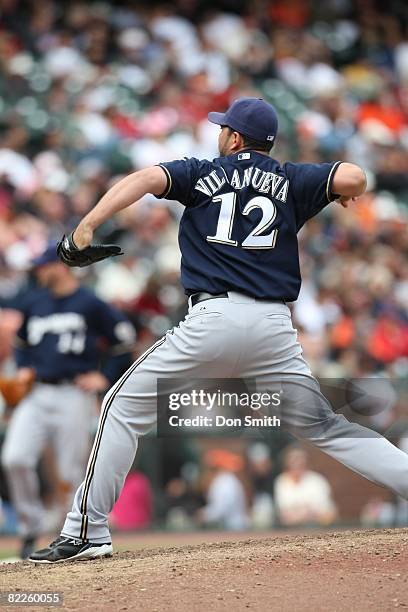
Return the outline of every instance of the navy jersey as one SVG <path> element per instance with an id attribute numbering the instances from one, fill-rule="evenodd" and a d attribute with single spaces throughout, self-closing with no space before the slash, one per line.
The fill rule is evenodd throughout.
<path id="1" fill-rule="evenodd" d="M 99 299 L 88 289 L 81 287 L 70 295 L 57 297 L 53 295 L 46 289 L 36 289 L 28 293 L 21 308 L 24 318 L 17 335 L 15 356 L 18 367 L 34 367 L 38 378 L 51 380 L 72 379 L 79 374 L 99 369 L 102 355 L 106 357 L 105 362 L 101 370 L 110 381 L 114 382 L 130 364 L 130 351 L 135 339 L 134 328 L 119 311 Z"/>
<path id="2" fill-rule="evenodd" d="M 165 170 L 168 180 L 166 192 L 159 197 L 177 200 L 185 206 L 179 228 L 179 242 L 181 253 L 181 280 L 187 294 L 204 291 L 214 294 L 233 290 L 261 299 L 292 301 L 297 300 L 301 282 L 298 252 L 297 233 L 304 223 L 336 197 L 332 192 L 332 182 L 335 170 L 341 162 L 316 164 L 290 163 L 281 164 L 268 156 L 252 151 L 244 151 L 210 161 L 191 158 L 159 164 Z"/>

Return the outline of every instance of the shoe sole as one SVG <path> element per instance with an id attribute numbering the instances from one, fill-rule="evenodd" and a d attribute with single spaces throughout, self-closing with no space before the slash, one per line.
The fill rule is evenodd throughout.
<path id="1" fill-rule="evenodd" d="M 81 560 L 85 561 L 100 558 L 111 557 L 113 553 L 113 549 L 111 544 L 106 544 L 93 548 L 89 548 L 84 551 L 70 557 L 63 559 L 52 561 L 46 559 L 38 560 L 29 558 L 28 561 L 37 564 L 53 564 Z"/>

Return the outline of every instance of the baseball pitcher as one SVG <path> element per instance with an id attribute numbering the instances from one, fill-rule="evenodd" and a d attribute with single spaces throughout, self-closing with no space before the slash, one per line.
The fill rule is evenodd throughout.
<path id="1" fill-rule="evenodd" d="M 282 165 L 268 155 L 277 136 L 278 120 L 273 106 L 258 98 L 239 98 L 225 113 L 209 112 L 209 120 L 219 125 L 219 157 L 211 161 L 192 158 L 163 163 L 127 176 L 107 192 L 71 235 L 63 238 L 58 248 L 62 260 L 69 265 L 84 265 L 121 252 L 115 245 L 91 246 L 94 230 L 113 215 L 149 193 L 181 202 L 185 208 L 180 224 L 181 280 L 188 297 L 189 310 L 185 319 L 141 356 L 110 390 L 105 397 L 98 429 L 84 479 L 77 491 L 60 536 L 46 548 L 31 555 L 30 560 L 39 563 L 52 563 L 78 559 L 90 559 L 113 554 L 107 518 L 120 492 L 134 458 L 139 438 L 156 423 L 156 378 L 254 378 L 258 390 L 267 389 L 275 375 L 299 376 L 312 391 L 313 401 L 304 403 L 304 411 L 296 421 L 296 435 L 308 440 L 353 470 L 407 498 L 408 494 L 408 456 L 382 437 L 334 413 L 320 392 L 319 387 L 302 355 L 287 303 L 297 299 L 301 282 L 298 254 L 297 233 L 306 222 L 334 199 L 345 207 L 366 190 L 365 173 L 356 165 L 339 161 L 317 164 L 287 162 Z M 316 436 L 316 424 L 321 425 L 325 435 Z"/>

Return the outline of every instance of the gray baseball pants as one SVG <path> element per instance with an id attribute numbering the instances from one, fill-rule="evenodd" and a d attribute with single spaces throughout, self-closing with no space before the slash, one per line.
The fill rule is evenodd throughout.
<path id="1" fill-rule="evenodd" d="M 139 438 L 155 425 L 157 417 L 157 378 L 256 378 L 257 391 L 267 390 L 276 385 L 276 377 L 282 375 L 296 378 L 302 381 L 300 395 L 296 390 L 286 416 L 282 410 L 283 423 L 299 437 L 307 440 L 351 469 L 378 484 L 388 487 L 400 496 L 408 498 L 408 456 L 380 435 L 345 419 L 343 415 L 335 414 L 322 394 L 305 361 L 292 324 L 289 308 L 283 303 L 257 301 L 252 298 L 230 291 L 228 297 L 208 300 L 191 307 L 185 319 L 141 356 L 104 397 L 99 425 L 84 480 L 78 489 L 62 530 L 63 535 L 86 539 L 96 543 L 110 541 L 108 515 L 120 493 L 126 476 L 133 462 Z"/>
<path id="2" fill-rule="evenodd" d="M 8 482 L 12 501 L 17 513 L 21 537 L 40 535 L 43 531 L 44 508 L 39 495 L 39 483 L 36 468 L 41 455 L 46 445 L 51 444 L 55 455 L 58 478 L 70 491 L 75 491 L 81 481 L 89 452 L 92 420 L 96 407 L 96 396 L 83 391 L 71 383 L 56 385 L 37 383 L 32 390 L 16 408 L 8 426 L 1 459 Z M 68 508 L 65 503 L 64 514 Z"/>

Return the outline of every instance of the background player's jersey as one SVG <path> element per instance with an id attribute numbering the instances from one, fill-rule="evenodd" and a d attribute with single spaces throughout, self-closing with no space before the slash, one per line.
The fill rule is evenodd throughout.
<path id="1" fill-rule="evenodd" d="M 68 296 L 55 297 L 46 289 L 36 289 L 28 293 L 21 308 L 24 318 L 16 339 L 16 360 L 19 367 L 29 366 L 35 368 L 38 378 L 56 381 L 63 379 L 73 379 L 76 375 L 93 370 L 100 369 L 101 358 L 104 354 L 106 358 L 101 370 L 110 381 L 114 382 L 130 364 L 130 351 L 135 339 L 134 328 L 119 311 L 99 299 L 88 289 L 81 287 Z"/>
<path id="2" fill-rule="evenodd" d="M 191 158 L 160 164 L 168 176 L 168 188 L 161 197 L 177 200 L 186 206 L 180 223 L 179 242 L 182 256 L 181 265 L 181 280 L 187 294 L 205 290 L 213 294 L 233 290 L 261 299 L 293 301 L 297 299 L 301 282 L 298 253 L 297 233 L 304 223 L 336 197 L 331 190 L 334 171 L 341 162 L 317 164 L 280 163 L 268 156 L 252 151 L 244 151 L 225 157 L 217 158 L 212 161 Z"/>

